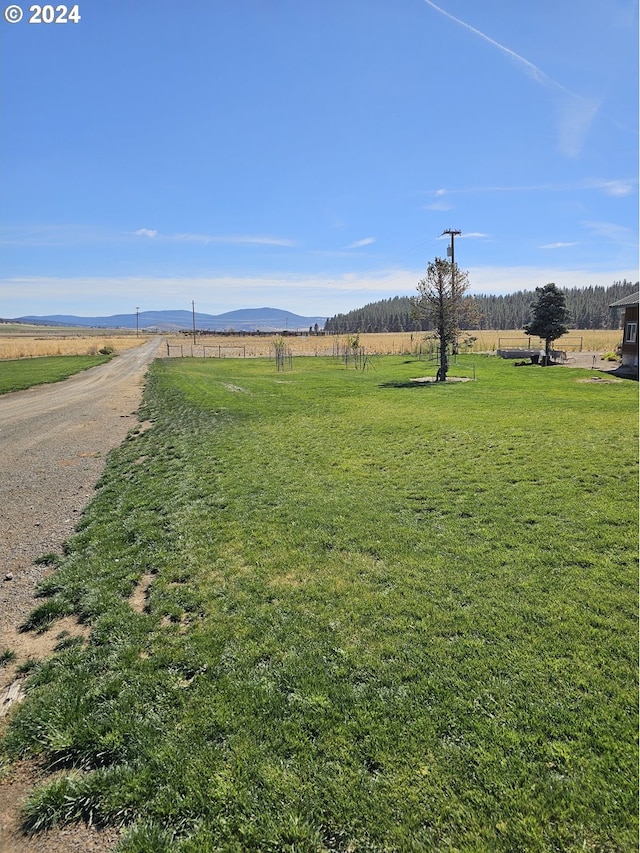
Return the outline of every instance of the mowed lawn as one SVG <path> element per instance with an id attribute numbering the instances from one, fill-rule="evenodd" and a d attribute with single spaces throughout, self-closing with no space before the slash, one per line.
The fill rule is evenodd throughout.
<path id="1" fill-rule="evenodd" d="M 590 370 L 520 367 L 492 357 L 463 357 L 451 374 L 477 375 L 476 382 L 418 385 L 409 381 L 428 372 L 423 362 L 392 356 L 377 359 L 364 373 L 327 358 L 294 359 L 292 371 L 278 373 L 270 360 L 163 360 L 152 367 L 141 417 L 154 421 L 151 430 L 137 431 L 112 455 L 97 494 L 60 565 L 46 581 L 29 627 L 56 631 L 56 617 L 74 613 L 91 626 L 89 642 L 63 635 L 57 656 L 29 669 L 29 691 L 4 740 L 7 756 L 43 754 L 60 773 L 33 796 L 25 811 L 25 826 L 35 829 L 76 819 L 124 825 L 121 851 L 180 851 L 631 851 L 637 849 L 637 590 L 638 572 L 637 383 L 594 381 Z"/>

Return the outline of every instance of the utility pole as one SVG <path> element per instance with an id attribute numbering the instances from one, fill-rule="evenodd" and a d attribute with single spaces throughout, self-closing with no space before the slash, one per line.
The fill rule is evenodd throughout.
<path id="1" fill-rule="evenodd" d="M 454 301 L 456 296 L 455 283 L 455 275 L 456 271 L 455 264 L 455 257 L 454 242 L 455 236 L 461 236 L 461 231 L 459 230 L 448 229 L 444 231 L 442 236 L 446 234 L 450 236 L 450 247 L 448 247 L 448 254 L 451 259 L 451 291 Z M 453 345 L 453 353 L 457 353 L 457 341 Z"/>
<path id="2" fill-rule="evenodd" d="M 196 343 L 196 335 L 195 314 L 195 304 L 193 300 L 192 301 L 192 316 L 193 336 L 193 340 L 194 346 Z"/>
<path id="3" fill-rule="evenodd" d="M 140 336 L 139 335 L 139 310 L 140 310 L 138 306 L 136 306 L 136 337 Z"/>
<path id="4" fill-rule="evenodd" d="M 450 235 L 450 245 L 447 252 L 451 260 L 451 289 L 452 303 L 455 304 L 455 254 L 454 243 L 455 237 L 461 234 L 461 230 L 446 229 L 441 236 Z M 438 372 L 438 379 L 442 381 L 446 381 L 446 375 L 448 368 L 448 361 L 446 347 L 446 335 L 443 328 L 441 337 L 440 369 Z M 456 349 L 456 343 L 454 342 L 452 348 L 454 354 Z"/>
<path id="5" fill-rule="evenodd" d="M 450 236 L 450 246 L 447 253 L 451 259 L 452 281 L 452 291 L 455 287 L 455 266 L 454 243 L 454 238 L 461 235 L 461 230 L 456 230 L 448 229 L 443 231 L 441 236 L 448 235 Z"/>

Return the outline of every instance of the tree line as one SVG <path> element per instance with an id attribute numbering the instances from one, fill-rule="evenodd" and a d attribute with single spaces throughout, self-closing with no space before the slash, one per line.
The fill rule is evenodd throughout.
<path id="1" fill-rule="evenodd" d="M 324 332 L 333 334 L 378 332 L 429 331 L 433 328 L 430 318 L 417 316 L 414 307 L 414 298 L 406 296 L 398 296 L 370 303 L 362 307 L 343 314 L 337 314 L 326 322 Z M 609 286 L 591 286 L 579 288 L 560 288 L 564 295 L 573 328 L 586 329 L 619 328 L 622 319 L 621 311 L 609 308 L 610 304 L 623 298 L 638 290 L 639 284 L 624 279 Z M 529 321 L 534 294 L 530 291 L 519 291 L 511 294 L 501 295 L 480 295 L 473 297 L 475 305 L 475 320 L 461 323 L 462 328 L 497 329 L 520 329 Z"/>

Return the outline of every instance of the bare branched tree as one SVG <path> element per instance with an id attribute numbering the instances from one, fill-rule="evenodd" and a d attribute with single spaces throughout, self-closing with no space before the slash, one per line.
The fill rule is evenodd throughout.
<path id="1" fill-rule="evenodd" d="M 448 359 L 449 350 L 456 352 L 461 323 L 472 323 L 475 318 L 474 301 L 465 295 L 470 286 L 467 273 L 460 271 L 457 265 L 443 259 L 437 258 L 428 264 L 426 275 L 417 285 L 419 295 L 413 299 L 414 310 L 419 318 L 426 319 L 432 324 L 439 343 L 440 363 L 436 379 L 445 382 L 449 366 Z"/>

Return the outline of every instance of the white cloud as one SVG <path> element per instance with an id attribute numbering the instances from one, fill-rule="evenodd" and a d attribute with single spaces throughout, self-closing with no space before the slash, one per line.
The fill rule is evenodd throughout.
<path id="1" fill-rule="evenodd" d="M 570 158 L 576 157 L 582 149 L 588 132 L 600 106 L 599 102 L 576 95 L 564 90 L 560 96 L 556 106 L 559 118 L 559 138 L 558 142 L 561 153 Z"/>
<path id="2" fill-rule="evenodd" d="M 520 65 L 531 78 L 561 96 L 557 102 L 559 113 L 559 148 L 566 157 L 576 157 L 584 143 L 586 135 L 599 108 L 599 104 L 572 92 L 566 87 L 552 78 L 536 65 L 486 34 L 438 6 L 430 0 L 423 1 L 442 15 L 471 32 L 499 50 Z"/>
<path id="3" fill-rule="evenodd" d="M 5 227 L 0 244 L 9 245 L 85 245 L 89 243 L 110 242 L 139 237 L 154 239 L 158 241 L 176 241 L 206 244 L 247 245 L 257 245 L 291 247 L 297 246 L 297 242 L 291 239 L 266 235 L 234 235 L 185 233 L 163 234 L 156 229 L 142 228 L 130 232 L 112 231 L 88 225 L 31 225 L 22 227 Z"/>
<path id="4" fill-rule="evenodd" d="M 609 286 L 615 281 L 626 279 L 630 281 L 638 281 L 638 271 L 630 268 L 610 268 L 597 271 L 581 269 L 560 269 L 556 266 L 550 267 L 529 267 L 525 266 L 503 267 L 473 267 L 468 270 L 471 287 L 471 292 L 478 294 L 509 294 L 520 290 L 531 291 L 552 281 L 560 287 L 570 288 L 592 286 Z"/>
<path id="5" fill-rule="evenodd" d="M 353 249 L 363 247 L 372 244 L 376 242 L 376 238 L 372 237 L 368 237 L 354 242 L 345 247 L 347 249 Z"/>
<path id="6" fill-rule="evenodd" d="M 540 82 L 552 85 L 566 91 L 565 87 L 555 81 L 544 72 L 532 63 L 523 57 L 507 47 L 496 41 L 484 33 L 441 8 L 430 0 L 423 1 L 444 16 L 470 31 L 501 51 L 523 66 L 527 73 L 534 79 Z"/>
<path id="7" fill-rule="evenodd" d="M 172 240 L 207 244 L 212 243 L 218 244 L 237 245 L 245 244 L 254 245 L 264 245 L 290 247 L 297 245 L 296 241 L 284 238 L 262 235 L 213 235 L 193 233 L 181 233 L 175 234 L 165 235 L 165 239 Z"/>
<path id="8" fill-rule="evenodd" d="M 226 235 L 191 233 L 160 234 L 157 230 L 142 228 L 133 233 L 137 236 L 142 236 L 152 238 L 158 238 L 164 241 L 175 241 L 205 244 L 246 245 L 262 245 L 291 247 L 296 245 L 295 241 L 288 239 L 264 235 Z"/>
<path id="9" fill-rule="evenodd" d="M 114 276 L 42 277 L 15 277 L 2 281 L 3 303 L 3 317 L 70 313 L 82 316 L 127 313 L 131 305 L 139 305 L 142 310 L 157 309 L 190 308 L 191 300 L 195 301 L 198 310 L 213 313 L 260 305 L 285 308 L 302 314 L 327 316 L 377 300 L 413 291 L 422 273 L 409 270 L 383 270 L 369 274 L 344 274 L 338 277 L 299 274 L 265 277 L 253 276 L 185 277 Z"/>
<path id="10" fill-rule="evenodd" d="M 455 235 L 456 239 L 469 238 L 488 238 L 487 234 L 480 232 L 463 232 L 463 231 Z M 445 232 L 444 232 L 438 236 L 437 239 L 450 241 L 450 234 Z"/>
<path id="11" fill-rule="evenodd" d="M 423 207 L 427 210 L 440 211 L 449 211 L 453 209 L 452 203 L 443 200 L 441 201 L 436 201 Z"/>
<path id="12" fill-rule="evenodd" d="M 583 221 L 581 224 L 595 236 L 606 239 L 616 244 L 626 246 L 638 246 L 638 235 L 631 228 L 615 223 L 600 221 Z"/>
<path id="13" fill-rule="evenodd" d="M 6 226 L 2 228 L 3 234 L 0 244 L 16 246 L 76 246 L 97 243 L 111 242 L 122 235 L 91 225 L 60 224 L 50 225 L 31 224 L 24 226 Z"/>
<path id="14" fill-rule="evenodd" d="M 269 306 L 293 311 L 306 316 L 329 316 L 363 306 L 367 303 L 400 295 L 415 295 L 417 283 L 424 274 L 424 269 L 393 269 L 361 274 L 350 273 L 335 277 L 318 275 L 285 275 L 269 277 L 234 276 L 204 277 L 16 277 L 2 280 L 3 317 L 67 313 L 83 316 L 94 316 L 130 313 L 139 305 L 142 310 L 190 308 L 193 299 L 198 311 L 215 314 L 246 307 Z M 562 270 L 551 267 L 473 267 L 468 270 L 472 293 L 505 294 L 520 290 L 531 290 L 552 281 L 562 287 L 607 286 L 617 280 L 638 281 L 638 270 L 619 268 L 602 269 L 598 272 L 578 269 Z"/>
<path id="15" fill-rule="evenodd" d="M 635 182 L 631 180 L 597 180 L 592 182 L 593 187 L 602 190 L 605 194 L 616 197 L 623 197 L 632 194 L 635 189 Z"/>
<path id="16" fill-rule="evenodd" d="M 553 249 L 566 248 L 576 246 L 580 244 L 576 242 L 555 242 L 543 245 L 538 248 L 543 249 Z"/>
<path id="17" fill-rule="evenodd" d="M 438 199 L 433 204 L 434 209 L 438 209 L 436 205 L 446 203 L 442 201 L 446 196 L 472 194 L 496 193 L 535 192 L 569 192 L 585 190 L 599 190 L 610 196 L 627 196 L 635 191 L 637 183 L 635 179 L 588 179 L 571 183 L 518 185 L 483 185 L 433 190 L 425 191 Z"/>

